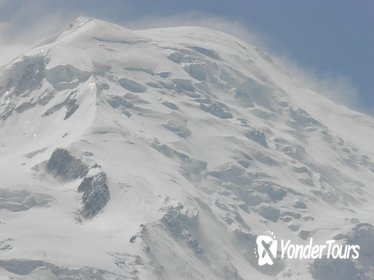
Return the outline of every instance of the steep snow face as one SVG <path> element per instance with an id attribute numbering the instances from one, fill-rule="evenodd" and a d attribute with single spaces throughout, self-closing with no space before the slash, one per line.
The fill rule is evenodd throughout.
<path id="1" fill-rule="evenodd" d="M 0 74 L 0 274 L 6 279 L 254 279 L 336 279 L 353 275 L 358 279 L 368 279 L 374 275 L 373 229 L 374 161 L 374 119 L 336 104 L 304 87 L 263 51 L 227 34 L 199 27 L 181 27 L 132 31 L 119 26 L 93 19 L 78 18 L 68 29 L 9 64 Z M 342 242 L 360 244 L 366 254 L 357 261 L 333 261 L 325 259 L 313 262 L 282 259 L 273 266 L 259 267 L 254 253 L 256 236 L 270 229 L 279 238 L 290 239 L 295 243 L 307 243 L 311 237 L 320 244 L 333 237 Z"/>

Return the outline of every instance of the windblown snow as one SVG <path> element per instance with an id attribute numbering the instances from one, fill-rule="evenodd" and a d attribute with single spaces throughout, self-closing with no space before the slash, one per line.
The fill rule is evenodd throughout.
<path id="1" fill-rule="evenodd" d="M 303 86 L 262 50 L 225 33 L 199 27 L 177 27 L 134 31 L 99 20 L 78 18 L 67 30 L 23 55 L 2 69 L 0 78 L 0 279 L 171 279 L 317 279 L 374 279 L 374 144 L 374 119 L 337 104 Z M 314 261 L 281 260 L 272 266 L 258 267 L 254 251 L 256 237 L 269 229 L 279 237 L 304 244 L 312 237 L 317 243 L 334 238 L 343 243 L 353 242 L 362 246 L 359 260 L 337 260 L 325 259 Z"/>

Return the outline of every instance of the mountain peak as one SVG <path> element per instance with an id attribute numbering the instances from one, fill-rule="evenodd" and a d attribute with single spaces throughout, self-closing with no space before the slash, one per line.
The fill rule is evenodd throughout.
<path id="1" fill-rule="evenodd" d="M 254 249 L 256 236 L 269 229 L 278 235 L 300 241 L 310 237 L 321 240 L 327 236 L 348 236 L 351 229 L 358 242 L 372 244 L 360 230 L 366 228 L 355 223 L 374 222 L 372 217 L 374 190 L 370 187 L 374 181 L 373 120 L 362 121 L 354 112 L 339 108 L 336 104 L 300 86 L 281 71 L 265 53 L 231 36 L 205 28 L 183 27 L 132 31 L 117 25 L 81 16 L 55 40 L 32 50 L 0 72 L 0 209 L 1 219 L 7 222 L 1 227 L 2 243 L 6 251 L 0 263 L 0 274 L 17 274 L 28 279 L 37 279 L 50 274 L 52 279 L 97 279 L 227 279 L 270 278 L 274 275 L 298 276 L 308 271 L 324 274 L 330 259 L 313 264 L 280 260 L 266 271 L 257 265 Z M 351 263 L 355 272 L 368 263 L 374 263 L 372 253 L 360 263 Z M 346 262 L 334 262 L 336 272 L 346 268 Z M 328 279 L 340 279 L 330 273 Z"/>
<path id="2" fill-rule="evenodd" d="M 75 28 L 83 25 L 93 20 L 95 20 L 95 19 L 90 17 L 84 16 L 80 16 L 78 17 L 72 21 L 70 25 L 69 24 L 69 29 L 71 28 Z"/>
<path id="3" fill-rule="evenodd" d="M 125 27 L 108 22 L 102 20 L 84 16 L 81 16 L 77 18 L 58 36 L 56 42 L 62 39 L 66 40 L 67 38 L 71 38 L 75 41 L 89 40 L 93 38 L 106 37 L 115 37 L 122 36 L 127 33 L 131 31 L 125 28 Z"/>
<path id="4" fill-rule="evenodd" d="M 114 26 L 114 24 L 110 22 L 103 20 L 87 16 L 78 16 L 77 18 L 72 21 L 67 29 L 69 30 L 72 29 L 76 29 L 81 27 L 85 25 L 90 22 L 95 24 L 96 25 L 105 25 Z"/>

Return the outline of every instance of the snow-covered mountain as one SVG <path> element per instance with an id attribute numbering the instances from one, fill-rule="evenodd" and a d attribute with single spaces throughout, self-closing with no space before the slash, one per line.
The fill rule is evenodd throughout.
<path id="1" fill-rule="evenodd" d="M 225 33 L 199 27 L 178 27 L 134 31 L 98 20 L 78 17 L 67 30 L 26 53 L 0 71 L 0 279 L 266 279 L 374 279 L 374 143 L 374 119 L 337 104 L 303 86 L 262 50 Z M 255 237 L 268 230 L 274 232 L 278 238 L 288 238 L 303 245 L 312 237 L 317 244 L 333 237 L 343 243 L 352 243 L 361 245 L 359 260 L 338 260 L 324 259 L 315 261 L 279 260 L 272 266 L 258 267 L 255 251 Z"/>

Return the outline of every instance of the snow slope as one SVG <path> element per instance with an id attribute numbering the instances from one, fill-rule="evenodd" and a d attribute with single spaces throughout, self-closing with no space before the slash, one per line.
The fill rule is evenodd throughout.
<path id="1" fill-rule="evenodd" d="M 225 33 L 199 27 L 179 27 L 133 31 L 107 22 L 80 17 L 62 33 L 26 53 L 0 71 L 0 273 L 3 279 L 247 279 L 374 279 L 373 183 L 374 179 L 374 119 L 335 103 L 303 86 L 262 50 Z M 330 238 L 361 245 L 363 253 L 357 261 L 307 261 L 281 260 L 273 266 L 259 267 L 254 251 L 256 235 L 272 230 L 278 238 L 287 238 L 299 243 L 306 243 L 311 236 L 319 244 Z"/>

